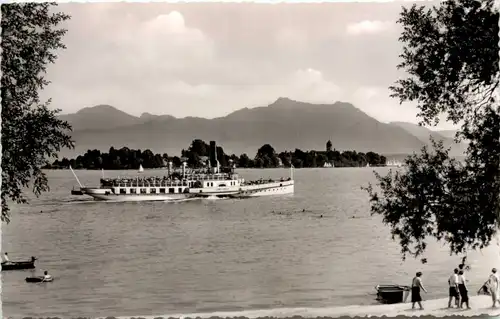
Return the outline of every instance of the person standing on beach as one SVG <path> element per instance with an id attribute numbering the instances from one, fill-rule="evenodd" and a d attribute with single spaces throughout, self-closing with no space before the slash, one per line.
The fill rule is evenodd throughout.
<path id="1" fill-rule="evenodd" d="M 417 272 L 415 277 L 413 278 L 412 283 L 412 299 L 411 297 L 412 304 L 412 309 L 415 309 L 415 303 L 418 303 L 419 306 L 422 311 L 424 309 L 421 302 L 422 302 L 422 298 L 420 293 L 420 289 L 427 293 L 427 291 L 423 285 L 422 283 L 422 279 L 421 278 L 422 274 L 421 272 Z"/>
<path id="2" fill-rule="evenodd" d="M 455 303 L 458 308 L 460 304 L 459 298 L 460 300 L 458 281 L 458 275 L 459 271 L 456 267 L 453 273 L 448 280 L 449 288 L 449 299 L 448 308 L 452 308 L 452 303 L 454 297 L 455 299 Z"/>
<path id="3" fill-rule="evenodd" d="M 492 268 L 492 273 L 489 278 L 487 282 L 492 299 L 493 304 L 492 307 L 495 308 L 496 306 L 496 301 L 500 302 L 500 279 L 497 273 L 497 272 L 496 268 Z"/>
<path id="4" fill-rule="evenodd" d="M 459 307 L 462 308 L 464 303 L 466 304 L 467 308 L 467 309 L 471 309 L 469 305 L 468 289 L 467 288 L 466 281 L 463 270 L 460 270 L 458 274 L 458 287 L 460 295 L 461 302 Z"/>

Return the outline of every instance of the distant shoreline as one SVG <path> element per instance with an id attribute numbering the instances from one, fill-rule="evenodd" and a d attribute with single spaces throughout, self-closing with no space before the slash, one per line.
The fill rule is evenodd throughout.
<path id="1" fill-rule="evenodd" d="M 204 140 L 194 139 L 187 149 L 182 149 L 181 156 L 171 156 L 166 153 L 156 154 L 149 150 L 131 149 L 127 147 L 116 148 L 112 146 L 107 153 L 94 149 L 72 159 L 64 158 L 60 160 L 56 160 L 51 164 L 44 165 L 43 169 L 50 169 L 69 168 L 78 169 L 82 168 L 94 170 L 99 169 L 111 170 L 132 169 L 155 169 L 164 167 L 179 168 L 185 164 L 192 169 L 198 169 L 212 166 L 246 168 L 275 168 L 292 166 L 296 168 L 331 167 L 369 167 L 386 166 L 388 162 L 386 156 L 370 151 L 365 153 L 352 150 L 340 151 L 335 149 L 330 140 L 326 141 L 324 150 L 308 150 L 304 151 L 297 148 L 293 151 L 286 151 L 278 152 L 269 144 L 264 144 L 259 148 L 254 156 L 249 156 L 245 153 L 238 156 L 234 154 L 226 154 L 221 146 L 217 146 L 216 142 L 211 140 L 209 145 Z"/>
<path id="2" fill-rule="evenodd" d="M 396 166 L 384 166 L 372 166 L 368 167 L 354 166 L 328 167 L 293 167 L 293 169 L 325 169 L 360 168 L 375 168 L 384 167 L 391 168 Z M 127 169 L 123 168 L 113 169 L 88 168 L 87 168 L 74 168 L 73 171 L 98 171 L 102 170 L 109 171 L 137 171 L 137 169 Z M 292 167 L 267 167 L 263 168 L 247 167 L 249 168 L 244 167 L 240 168 L 236 166 L 235 170 L 262 170 L 281 169 L 288 170 Z M 70 168 L 43 168 L 43 170 L 52 171 L 63 171 L 70 170 Z M 150 171 L 167 171 L 167 168 L 145 168 L 143 172 Z"/>

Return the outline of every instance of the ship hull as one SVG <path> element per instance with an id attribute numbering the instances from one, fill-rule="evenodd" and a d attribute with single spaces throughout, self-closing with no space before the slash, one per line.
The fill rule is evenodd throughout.
<path id="1" fill-rule="evenodd" d="M 286 195 L 294 193 L 294 181 L 287 181 L 285 182 L 278 182 L 268 183 L 260 185 L 243 185 L 240 192 L 235 195 L 231 196 L 235 198 L 256 197 L 267 196 Z"/>
<path id="2" fill-rule="evenodd" d="M 225 188 L 218 190 L 213 188 L 207 189 L 208 188 L 193 189 L 189 191 L 197 197 L 212 197 L 245 198 L 252 197 L 271 196 L 293 194 L 294 192 L 294 181 L 283 181 L 281 182 L 276 182 L 259 184 L 249 185 L 242 185 L 238 187 Z"/>
<path id="3" fill-rule="evenodd" d="M 174 201 L 186 199 L 194 197 L 193 195 L 188 193 L 158 194 L 115 194 L 108 190 L 104 189 L 93 189 L 90 188 L 81 190 L 86 195 L 90 196 L 97 200 L 102 201 L 125 202 L 134 202 L 157 201 Z"/>

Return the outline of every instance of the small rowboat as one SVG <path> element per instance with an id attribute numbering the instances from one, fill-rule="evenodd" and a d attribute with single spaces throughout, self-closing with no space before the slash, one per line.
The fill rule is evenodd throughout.
<path id="1" fill-rule="evenodd" d="M 389 304 L 405 302 L 410 293 L 410 286 L 394 285 L 378 285 L 374 288 L 377 290 L 377 298 L 380 302 Z"/>
<path id="2" fill-rule="evenodd" d="M 53 278 L 51 278 L 47 280 L 44 281 L 43 278 L 45 277 L 41 276 L 37 276 L 33 277 L 26 277 L 26 282 L 31 283 L 48 282 L 52 282 L 53 280 Z"/>
<path id="3" fill-rule="evenodd" d="M 13 270 L 34 269 L 35 267 L 35 262 L 37 258 L 32 256 L 30 261 L 16 261 L 2 262 L 1 265 L 2 271 Z"/>

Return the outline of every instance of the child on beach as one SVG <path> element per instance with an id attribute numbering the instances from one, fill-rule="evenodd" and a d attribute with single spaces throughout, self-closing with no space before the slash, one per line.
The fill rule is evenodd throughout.
<path id="1" fill-rule="evenodd" d="M 421 310 L 423 310 L 424 309 L 421 302 L 422 302 L 422 298 L 420 294 L 420 290 L 422 290 L 427 293 L 427 290 L 423 287 L 421 276 L 422 276 L 422 272 L 417 272 L 415 277 L 413 278 L 412 283 L 412 295 L 411 299 L 412 303 L 412 309 L 415 309 L 415 303 L 419 303 L 418 304 Z"/>

